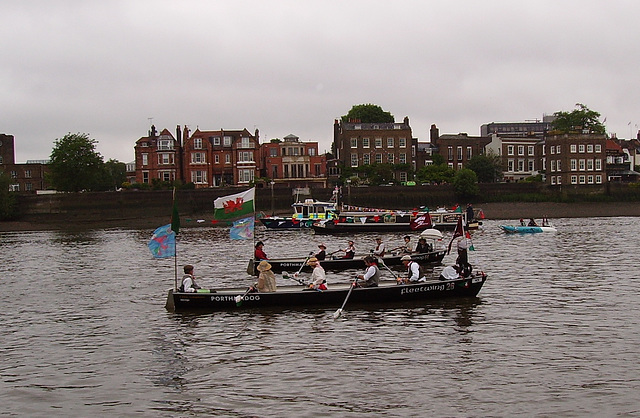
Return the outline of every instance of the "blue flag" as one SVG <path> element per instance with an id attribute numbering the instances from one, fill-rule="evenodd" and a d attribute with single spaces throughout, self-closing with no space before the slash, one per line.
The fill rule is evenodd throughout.
<path id="1" fill-rule="evenodd" d="M 148 246 L 152 254 L 156 258 L 166 258 L 175 256 L 176 244 L 176 233 L 171 229 L 172 225 L 168 224 L 158 228 L 154 231 L 153 235 L 148 244 Z"/>
<path id="2" fill-rule="evenodd" d="M 255 221 L 254 217 L 247 217 L 234 222 L 230 230 L 230 238 L 236 240 L 252 239 L 253 237 L 254 225 Z"/>

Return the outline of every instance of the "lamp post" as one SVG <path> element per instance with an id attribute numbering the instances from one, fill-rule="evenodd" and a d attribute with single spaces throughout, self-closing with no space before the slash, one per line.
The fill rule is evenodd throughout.
<path id="1" fill-rule="evenodd" d="M 271 204 L 272 216 L 276 215 L 275 214 L 274 209 L 274 186 L 275 182 L 273 180 L 269 182 L 271 189 Z"/>

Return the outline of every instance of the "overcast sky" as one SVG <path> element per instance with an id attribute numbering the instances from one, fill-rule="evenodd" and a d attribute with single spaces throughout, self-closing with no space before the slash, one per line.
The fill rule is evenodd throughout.
<path id="1" fill-rule="evenodd" d="M 262 142 L 293 133 L 305 141 L 319 141 L 321 152 L 330 149 L 334 119 L 346 114 L 354 104 L 373 103 L 392 113 L 398 122 L 408 115 L 414 137 L 427 142 L 430 125 L 437 124 L 441 134 L 464 132 L 478 136 L 482 123 L 539 119 L 560 110 L 572 111 L 579 102 L 600 113 L 608 131 L 623 139 L 636 135 L 640 121 L 640 4 L 637 0 L 463 1 L 302 0 L 282 1 L 248 0 L 219 1 L 49 0 L 0 1 L 0 52 L 0 132 L 16 136 L 16 162 L 49 157 L 55 140 L 69 133 L 86 133 L 98 141 L 97 149 L 106 159 L 133 162 L 135 141 L 148 133 L 151 119 L 159 130 L 166 128 L 173 133 L 177 124 L 204 130 L 258 128 Z"/>

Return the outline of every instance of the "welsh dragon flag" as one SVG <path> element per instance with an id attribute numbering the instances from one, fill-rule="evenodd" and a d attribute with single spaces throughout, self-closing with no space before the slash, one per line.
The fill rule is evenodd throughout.
<path id="1" fill-rule="evenodd" d="M 245 217 L 255 211 L 254 201 L 255 195 L 255 188 L 252 188 L 246 191 L 236 194 L 220 197 L 214 200 L 214 219 L 219 220 L 229 220 L 241 217 Z"/>

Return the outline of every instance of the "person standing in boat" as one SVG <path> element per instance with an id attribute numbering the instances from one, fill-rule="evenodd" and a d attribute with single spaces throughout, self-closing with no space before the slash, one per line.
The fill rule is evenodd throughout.
<path id="1" fill-rule="evenodd" d="M 468 229 L 469 225 L 475 217 L 473 207 L 471 203 L 468 203 L 466 209 L 466 225 Z"/>
<path id="2" fill-rule="evenodd" d="M 261 260 L 268 260 L 268 258 L 266 254 L 263 249 L 264 244 L 262 241 L 258 241 L 255 245 L 255 251 L 254 256 L 256 261 Z"/>
<path id="3" fill-rule="evenodd" d="M 273 267 L 266 260 L 262 260 L 257 267 L 257 269 L 259 272 L 257 287 L 258 292 L 276 292 L 276 280 L 275 275 L 271 269 Z"/>
<path id="4" fill-rule="evenodd" d="M 464 277 L 470 275 L 472 271 L 472 267 L 468 260 L 468 249 L 470 245 L 470 240 L 466 238 L 463 238 L 458 241 L 457 246 L 458 256 L 456 260 L 456 265 L 459 266 L 459 273 Z"/>
<path id="5" fill-rule="evenodd" d="M 313 269 L 311 277 L 311 282 L 308 288 L 318 290 L 327 290 L 326 281 L 326 276 L 324 268 L 320 264 L 319 260 L 315 257 L 311 257 L 306 263 Z"/>
<path id="6" fill-rule="evenodd" d="M 353 259 L 355 255 L 355 252 L 354 241 L 350 240 L 349 239 L 347 247 L 344 249 L 338 250 L 343 252 L 346 254 L 341 258 L 346 259 Z"/>
<path id="7" fill-rule="evenodd" d="M 326 246 L 322 243 L 317 246 L 320 248 L 320 251 L 313 256 L 319 261 L 325 260 L 326 258 Z"/>
<path id="8" fill-rule="evenodd" d="M 401 258 L 402 263 L 407 269 L 408 274 L 406 280 L 399 279 L 399 283 L 401 281 L 407 283 L 416 283 L 422 281 L 426 281 L 426 279 L 420 277 L 420 268 L 419 264 L 415 261 L 413 261 L 409 255 L 406 255 Z"/>
<path id="9" fill-rule="evenodd" d="M 190 265 L 186 265 L 183 267 L 184 273 L 182 280 L 182 284 L 179 290 L 181 292 L 194 293 L 200 288 L 195 281 L 195 277 L 193 274 L 194 270 L 194 266 Z"/>
<path id="10" fill-rule="evenodd" d="M 384 257 L 385 253 L 385 245 L 380 237 L 376 237 L 376 247 L 373 251 L 373 254 L 378 257 Z"/>
<path id="11" fill-rule="evenodd" d="M 530 226 L 538 226 L 534 219 L 532 218 L 530 218 L 528 225 L 528 226 L 532 227 Z"/>
<path id="12" fill-rule="evenodd" d="M 364 280 L 364 283 L 357 285 L 363 287 L 377 287 L 380 279 L 380 271 L 378 266 L 378 262 L 376 258 L 372 256 L 366 256 L 364 259 L 365 264 L 367 267 L 365 273 L 357 276 L 357 279 Z"/>

